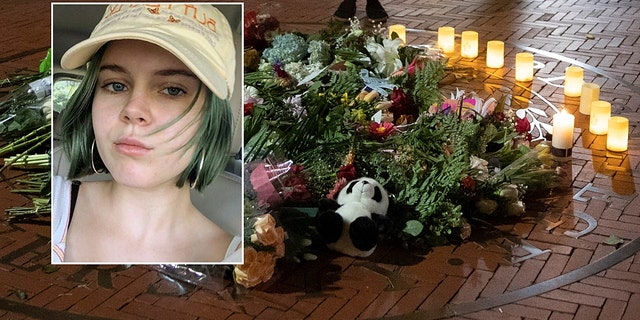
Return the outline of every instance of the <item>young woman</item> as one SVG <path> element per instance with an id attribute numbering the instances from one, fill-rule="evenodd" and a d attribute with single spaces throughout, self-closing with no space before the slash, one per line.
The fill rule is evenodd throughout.
<path id="1" fill-rule="evenodd" d="M 95 263 L 198 263 L 237 262 L 242 246 L 241 237 L 230 235 L 202 214 L 190 201 L 190 188 L 203 190 L 225 167 L 233 134 L 234 114 L 240 107 L 231 107 L 229 101 L 233 89 L 236 62 L 233 35 L 225 17 L 213 5 L 167 4 L 151 5 L 120 4 L 109 6 L 90 38 L 75 45 L 64 54 L 61 60 L 61 66 L 67 70 L 87 65 L 85 76 L 61 116 L 61 133 L 63 148 L 71 163 L 67 177 L 53 177 L 52 262 Z M 109 172 L 113 180 L 80 183 L 77 179 L 95 172 Z M 242 212 L 221 214 L 235 214 L 242 220 Z"/>

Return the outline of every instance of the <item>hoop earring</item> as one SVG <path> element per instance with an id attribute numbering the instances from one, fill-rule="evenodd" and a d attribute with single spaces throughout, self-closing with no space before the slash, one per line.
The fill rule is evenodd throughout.
<path id="1" fill-rule="evenodd" d="M 100 173 L 104 172 L 104 169 L 97 170 L 94 163 L 94 152 L 96 141 L 95 139 L 94 139 L 91 146 L 91 166 L 95 174 L 96 173 Z"/>
<path id="2" fill-rule="evenodd" d="M 196 172 L 196 175 L 194 181 L 190 183 L 190 188 L 193 189 L 196 187 L 199 177 L 200 173 L 201 173 L 204 161 L 205 154 L 203 151 L 201 158 L 199 162 L 198 168 Z"/>

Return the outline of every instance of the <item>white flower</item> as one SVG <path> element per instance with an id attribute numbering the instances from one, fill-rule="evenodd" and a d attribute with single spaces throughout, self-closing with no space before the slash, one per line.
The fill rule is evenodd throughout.
<path id="1" fill-rule="evenodd" d="M 262 104 L 263 100 L 259 95 L 259 90 L 254 87 L 245 85 L 244 88 L 243 93 L 243 97 L 244 103 L 247 103 Z"/>
<path id="2" fill-rule="evenodd" d="M 398 49 L 402 42 L 400 39 L 384 39 L 382 45 L 374 41 L 370 41 L 366 44 L 366 48 L 377 63 L 375 67 L 376 71 L 386 77 L 402 67 L 402 63 L 399 58 Z"/>
<path id="3" fill-rule="evenodd" d="M 482 181 L 487 181 L 485 180 L 489 177 L 488 166 L 488 161 L 485 160 L 476 156 L 472 155 L 470 158 L 470 166 L 472 170 L 477 170 L 477 172 L 474 176 L 477 180 Z"/>

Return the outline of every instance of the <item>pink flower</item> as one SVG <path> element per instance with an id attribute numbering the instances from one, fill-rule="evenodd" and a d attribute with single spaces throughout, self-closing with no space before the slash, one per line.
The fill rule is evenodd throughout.
<path id="1" fill-rule="evenodd" d="M 343 177 L 344 178 L 339 178 L 335 183 L 333 188 L 332 188 L 327 196 L 327 198 L 331 199 L 335 199 L 337 195 L 344 186 L 346 186 L 346 185 L 348 181 Z"/>
<path id="2" fill-rule="evenodd" d="M 403 115 L 407 116 L 411 116 L 412 121 L 418 118 L 419 112 L 418 108 L 414 105 L 409 96 L 400 88 L 394 88 L 390 98 L 393 102 L 391 106 L 388 110 L 393 114 L 394 119 L 394 123 L 398 123 L 398 119 L 400 119 Z"/>
<path id="3" fill-rule="evenodd" d="M 379 140 L 383 140 L 389 136 L 397 130 L 393 124 L 394 123 L 386 122 L 378 123 L 374 121 L 371 121 L 369 127 L 369 132 L 379 139 Z"/>

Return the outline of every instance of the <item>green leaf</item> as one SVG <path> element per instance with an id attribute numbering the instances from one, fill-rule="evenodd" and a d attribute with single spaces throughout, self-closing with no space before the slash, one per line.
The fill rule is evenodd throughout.
<path id="1" fill-rule="evenodd" d="M 407 220 L 405 227 L 402 231 L 413 236 L 417 236 L 423 231 L 424 227 L 422 223 L 416 220 L 409 220 L 408 222 Z"/>
<path id="2" fill-rule="evenodd" d="M 609 245 L 615 245 L 624 243 L 624 240 L 619 238 L 618 237 L 614 235 L 610 235 L 604 242 Z"/>
<path id="3" fill-rule="evenodd" d="M 51 48 L 49 48 L 49 49 L 46 56 L 41 62 L 39 68 L 39 72 L 48 74 L 51 72 L 52 58 Z"/>

